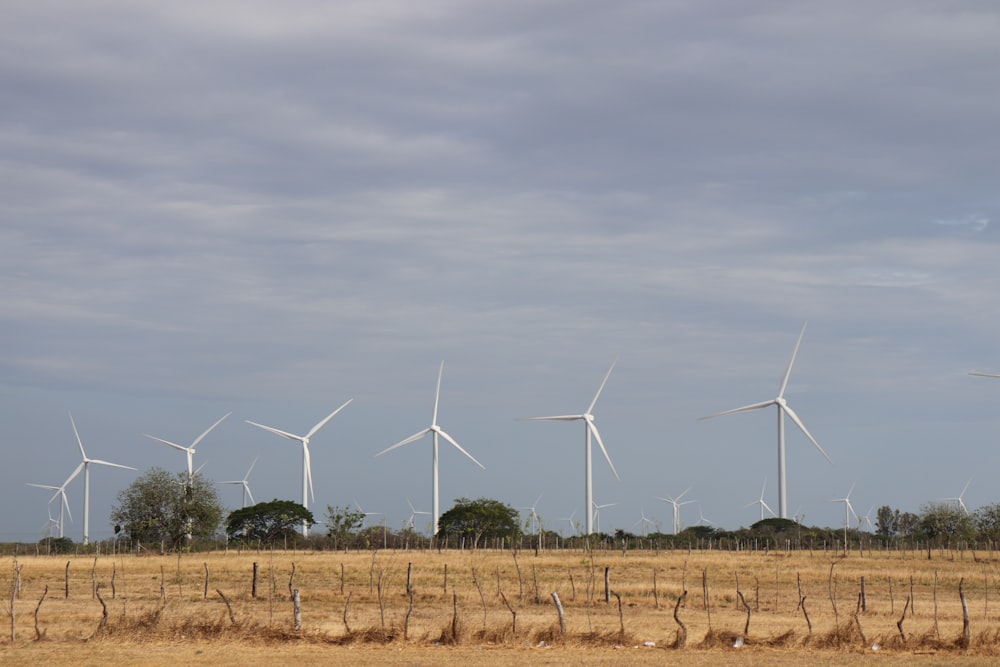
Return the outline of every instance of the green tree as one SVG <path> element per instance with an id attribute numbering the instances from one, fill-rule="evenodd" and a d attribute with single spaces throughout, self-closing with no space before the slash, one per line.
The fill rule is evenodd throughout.
<path id="1" fill-rule="evenodd" d="M 150 543 L 166 541 L 175 549 L 188 537 L 210 537 L 216 534 L 222 519 L 223 509 L 214 486 L 210 481 L 196 473 L 190 483 L 186 473 L 171 473 L 161 468 L 151 468 L 119 493 L 111 514 L 111 522 L 133 541 Z"/>
<path id="2" fill-rule="evenodd" d="M 276 499 L 233 511 L 228 516 L 226 530 L 229 540 L 269 544 L 280 538 L 292 535 L 305 522 L 310 526 L 316 523 L 311 511 L 300 504 L 293 501 Z"/>
<path id="3" fill-rule="evenodd" d="M 900 517 L 900 513 L 898 509 L 894 510 L 888 505 L 883 505 L 877 509 L 876 527 L 875 534 L 884 539 L 891 539 L 895 537 L 899 531 Z"/>
<path id="4" fill-rule="evenodd" d="M 975 533 L 975 527 L 971 516 L 962 508 L 948 503 L 926 503 L 921 509 L 919 526 L 928 539 L 928 554 L 930 554 L 930 543 L 935 540 L 942 541 L 949 546 L 953 540 L 972 539 Z"/>
<path id="5" fill-rule="evenodd" d="M 517 510 L 497 500 L 482 498 L 474 500 L 460 498 L 455 501 L 455 505 L 440 517 L 438 536 L 463 536 L 471 539 L 473 546 L 484 545 L 487 539 L 498 537 L 507 537 L 514 539 L 520 532 Z"/>
<path id="6" fill-rule="evenodd" d="M 973 513 L 973 521 L 978 532 L 981 537 L 989 541 L 994 551 L 1000 541 L 1000 504 L 994 504 L 985 506 L 978 509 Z"/>
<path id="7" fill-rule="evenodd" d="M 352 510 L 349 506 L 339 507 L 327 505 L 327 518 L 325 524 L 327 528 L 327 536 L 333 540 L 334 548 L 347 548 L 351 537 L 360 530 L 364 522 L 365 514 L 359 510 Z"/>

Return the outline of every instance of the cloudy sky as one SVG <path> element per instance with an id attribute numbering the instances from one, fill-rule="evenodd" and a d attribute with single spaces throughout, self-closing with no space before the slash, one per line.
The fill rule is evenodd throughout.
<path id="1" fill-rule="evenodd" d="M 1000 501 L 992 482 L 999 467 L 1000 381 L 967 376 L 973 370 L 1000 373 L 997 157 L 1000 153 L 1000 10 L 993 2 L 452 2 L 40 2 L 5 5 L 0 54 L 0 435 L 5 461 L 0 471 L 0 540 L 36 540 L 45 533 L 47 494 L 23 483 L 60 484 L 80 461 L 68 414 L 72 411 L 89 456 L 138 467 L 185 468 L 184 455 L 141 436 L 146 433 L 187 444 L 225 413 L 234 413 L 199 445 L 195 461 L 214 480 L 239 479 L 258 455 L 250 485 L 257 500 L 301 497 L 301 447 L 244 423 L 249 419 L 301 434 L 350 397 L 355 400 L 311 441 L 317 509 L 357 503 L 397 527 L 416 509 L 430 510 L 430 443 L 426 439 L 375 459 L 373 454 L 430 424 L 438 366 L 445 360 L 439 423 L 487 468 L 481 470 L 449 446 L 441 451 L 442 506 L 461 496 L 498 498 L 520 509 L 534 503 L 548 528 L 568 530 L 567 516 L 583 517 L 583 426 L 516 418 L 583 412 L 615 357 L 620 358 L 594 410 L 620 482 L 596 451 L 593 482 L 603 529 L 632 528 L 643 512 L 669 531 L 671 511 L 658 497 L 688 492 L 684 525 L 703 516 L 728 529 L 751 524 L 764 479 L 768 503 L 777 510 L 775 409 L 702 421 L 697 417 L 774 397 L 799 331 L 809 321 L 786 396 L 833 461 L 830 466 L 793 425 L 788 430 L 788 511 L 815 525 L 841 526 L 847 490 L 860 514 L 883 503 L 908 511 L 963 490 L 969 508 Z M 113 499 L 138 473 L 96 467 L 92 473 L 91 536 L 108 536 Z M 75 540 L 82 534 L 83 481 L 70 485 Z M 222 487 L 224 503 L 239 506 L 239 488 Z"/>

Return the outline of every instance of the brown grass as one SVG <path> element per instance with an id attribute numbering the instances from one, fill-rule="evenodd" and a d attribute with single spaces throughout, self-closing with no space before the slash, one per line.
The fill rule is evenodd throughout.
<path id="1" fill-rule="evenodd" d="M 109 611 L 107 624 L 101 629 L 102 607 L 91 591 L 94 557 L 20 557 L 22 592 L 14 604 L 17 639 L 10 641 L 8 615 L 0 632 L 0 664 L 68 664 L 111 659 L 155 665 L 159 663 L 246 664 L 281 655 L 302 664 L 318 664 L 344 651 L 341 661 L 359 665 L 433 661 L 448 666 L 487 654 L 491 664 L 514 664 L 526 660 L 525 651 L 546 651 L 548 663 L 621 664 L 626 650 L 629 662 L 739 663 L 751 655 L 777 665 L 795 662 L 842 664 L 877 657 L 882 664 L 905 658 L 909 667 L 946 656 L 971 664 L 993 664 L 1000 656 L 1000 600 L 995 563 L 985 554 L 956 554 L 927 561 L 926 554 L 872 553 L 842 557 L 810 552 L 787 553 L 554 551 L 519 554 L 524 595 L 510 551 L 334 552 L 231 552 L 174 556 L 99 556 L 96 576 Z M 294 631 L 289 581 L 293 565 L 302 600 L 303 630 Z M 965 648 L 958 586 L 963 579 L 970 610 L 971 643 Z M 688 630 L 685 648 L 673 648 L 679 631 L 673 607 L 686 585 L 689 594 L 677 614 Z M 413 563 L 414 595 L 406 640 L 403 629 L 410 600 L 405 588 L 407 565 Z M 810 634 L 798 603 L 797 577 L 806 595 L 814 632 Z M 565 609 L 567 628 L 563 634 L 550 596 L 557 591 Z M 855 616 L 861 575 L 866 579 L 868 610 Z M 914 599 L 904 622 L 905 642 L 897 629 L 913 577 Z M 35 641 L 34 610 L 46 584 L 50 590 L 38 613 L 42 640 Z M 622 599 L 605 602 L 603 572 L 609 567 L 612 588 Z M 261 569 L 257 599 L 251 597 L 251 571 L 255 560 Z M 703 571 L 709 581 L 708 611 L 700 588 Z M 66 561 L 70 562 L 70 597 L 63 594 Z M 8 566 L 0 584 L 9 592 L 14 570 Z M 740 592 L 752 610 L 748 634 L 743 636 L 747 615 Z M 538 578 L 539 602 L 535 601 L 531 564 Z M 204 593 L 204 564 L 210 571 L 209 594 Z M 234 622 L 216 588 L 222 591 L 232 606 Z M 653 569 L 657 572 L 658 609 L 653 591 Z M 113 597 L 110 579 L 113 564 L 117 572 Z M 483 597 L 473 582 L 473 568 Z M 166 601 L 161 599 L 161 572 Z"/>

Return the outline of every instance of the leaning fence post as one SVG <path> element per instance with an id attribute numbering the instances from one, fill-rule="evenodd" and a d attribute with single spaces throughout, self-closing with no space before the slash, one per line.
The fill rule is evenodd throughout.
<path id="1" fill-rule="evenodd" d="M 552 597 L 558 613 L 560 628 L 560 633 L 564 635 L 566 631 L 566 627 L 564 614 L 564 610 L 560 600 L 557 592 L 552 592 Z"/>

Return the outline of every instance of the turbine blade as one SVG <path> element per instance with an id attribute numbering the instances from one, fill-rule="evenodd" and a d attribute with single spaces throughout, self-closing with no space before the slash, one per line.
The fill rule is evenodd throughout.
<path id="1" fill-rule="evenodd" d="M 310 438 L 324 426 L 335 416 L 354 400 L 351 398 L 321 421 L 314 426 L 305 436 L 306 440 Z"/>
<path id="2" fill-rule="evenodd" d="M 699 418 L 699 420 L 704 420 L 721 416 L 742 412 L 755 410 L 767 407 L 777 403 L 774 399 L 725 411 L 716 413 Z"/>
<path id="3" fill-rule="evenodd" d="M 994 378 L 1000 378 L 1000 374 L 995 374 L 979 372 L 969 372 L 968 374 L 971 376 L 985 377 Z"/>
<path id="4" fill-rule="evenodd" d="M 244 421 L 249 424 L 289 439 L 301 442 L 303 438 L 294 434 L 290 433 L 271 427 L 247 420 Z"/>
<path id="5" fill-rule="evenodd" d="M 517 420 L 524 421 L 573 421 L 582 419 L 586 419 L 585 415 L 561 415 L 559 416 L 549 416 L 543 417 L 521 418 Z"/>
<path id="6" fill-rule="evenodd" d="M 249 497 L 252 504 L 256 504 L 251 492 L 250 489 L 248 482 L 244 481 L 243 484 L 248 497 Z"/>
<path id="7" fill-rule="evenodd" d="M 73 430 L 77 440 L 82 457 L 85 461 L 87 459 L 82 442 L 82 441 L 79 435 L 75 422 L 71 413 L 69 413 L 69 416 Z"/>
<path id="8" fill-rule="evenodd" d="M 614 466 L 603 442 L 599 432 L 593 422 L 587 419 L 586 421 L 587 426 L 597 441 L 612 471 L 617 479 L 621 482 L 621 479 Z"/>
<path id="9" fill-rule="evenodd" d="M 101 460 L 91 459 L 90 463 L 108 466 L 132 470 L 138 470 L 133 467 Z"/>
<path id="10" fill-rule="evenodd" d="M 785 392 L 794 361 L 806 329 L 807 321 L 803 326 L 793 351 L 787 367 L 783 376 L 778 395 L 779 398 L 783 397 Z"/>
<path id="11" fill-rule="evenodd" d="M 432 431 L 432 428 L 427 428 L 383 450 L 375 455 L 375 458 L 395 449 L 411 443 L 421 438 Z"/>
<path id="12" fill-rule="evenodd" d="M 808 430 L 798 416 L 790 406 L 786 405 L 782 407 L 785 412 L 810 440 L 829 463 L 833 464 L 831 459 Z"/>
<path id="13" fill-rule="evenodd" d="M 249 468 L 246 473 L 243 480 L 246 483 L 256 463 L 259 459 L 258 455 L 254 460 Z"/>
<path id="14" fill-rule="evenodd" d="M 190 449 L 194 450 L 196 447 L 204 437 L 229 416 L 233 413 L 229 412 L 211 426 L 195 439 L 195 441 L 191 444 Z"/>
<path id="15" fill-rule="evenodd" d="M 606 374 L 591 403 L 588 408 L 587 413 L 590 414 L 593 410 L 600 395 L 606 383 L 618 360 L 617 356 Z"/>
<path id="16" fill-rule="evenodd" d="M 678 501 L 679 501 L 690 491 L 692 487 L 688 487 L 683 493 L 679 495 L 673 500 Z M 692 501 L 687 501 L 690 502 L 694 502 Z"/>
<path id="17" fill-rule="evenodd" d="M 443 372 L 444 361 L 442 361 L 439 370 L 439 374 L 437 382 L 432 422 L 432 426 L 437 424 L 438 409 L 439 405 L 440 390 Z"/>
<path id="18" fill-rule="evenodd" d="M 189 452 L 189 448 L 166 440 L 158 437 L 147 434 L 142 434 L 143 436 L 182 451 Z"/>
<path id="19" fill-rule="evenodd" d="M 442 430 L 439 430 L 440 435 L 475 463 L 485 470 L 485 466 L 482 464 L 464 449 L 448 434 Z"/>
<path id="20" fill-rule="evenodd" d="M 68 484 L 72 482 L 83 470 L 85 466 L 85 462 L 81 462 L 71 474 L 64 482 L 60 488 L 65 489 Z"/>

